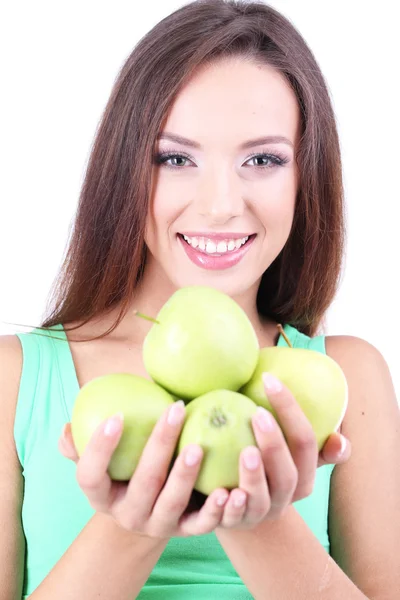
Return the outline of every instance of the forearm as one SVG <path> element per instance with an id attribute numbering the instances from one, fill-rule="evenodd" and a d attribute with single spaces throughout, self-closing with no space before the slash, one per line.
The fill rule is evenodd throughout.
<path id="1" fill-rule="evenodd" d="M 138 595 L 168 542 L 154 540 L 125 531 L 114 522 L 111 517 L 96 513 L 43 581 L 29 597 L 30 600 L 83 600 L 102 600 L 131 600 Z"/>
<path id="2" fill-rule="evenodd" d="M 327 553 L 292 506 L 280 520 L 262 523 L 253 530 L 228 530 L 217 528 L 216 534 L 223 548 L 242 580 L 256 600 L 294 600 L 344 600 L 368 600 Z"/>

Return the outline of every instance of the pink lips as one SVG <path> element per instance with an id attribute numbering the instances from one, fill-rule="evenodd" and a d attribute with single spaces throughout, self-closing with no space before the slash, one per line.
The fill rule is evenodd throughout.
<path id="1" fill-rule="evenodd" d="M 256 236 L 252 235 L 245 244 L 238 249 L 221 254 L 216 253 L 210 254 L 197 248 L 194 248 L 185 241 L 181 235 L 177 235 L 188 257 L 193 263 L 202 268 L 212 270 L 221 270 L 229 268 L 239 263 L 242 258 L 248 251 Z M 205 236 L 214 241 L 218 241 L 228 239 L 239 239 L 244 237 L 248 234 L 214 234 Z M 205 234 L 185 233 L 189 237 L 200 237 Z"/>

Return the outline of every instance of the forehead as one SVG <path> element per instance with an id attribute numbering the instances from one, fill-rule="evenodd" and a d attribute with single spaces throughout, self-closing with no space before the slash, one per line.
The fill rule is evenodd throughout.
<path id="1" fill-rule="evenodd" d="M 177 96 L 166 118 L 163 129 L 195 139 L 202 144 L 212 140 L 222 140 L 235 142 L 239 139 L 264 135 L 283 135 L 295 142 L 298 132 L 300 116 L 298 102 L 294 92 L 282 74 L 267 65 L 262 65 L 240 58 L 230 58 L 200 69 L 181 90 Z"/>

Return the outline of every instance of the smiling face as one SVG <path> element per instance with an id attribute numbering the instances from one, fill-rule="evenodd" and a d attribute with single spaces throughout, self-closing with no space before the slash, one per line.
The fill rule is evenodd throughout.
<path id="1" fill-rule="evenodd" d="M 295 155 L 299 136 L 300 116 L 296 96 L 282 75 L 273 69 L 239 58 L 229 58 L 200 70 L 180 92 L 166 118 L 155 150 L 156 156 L 153 174 L 153 187 L 145 240 L 149 250 L 145 275 L 158 282 L 163 281 L 176 288 L 192 285 L 208 285 L 218 288 L 234 298 L 251 292 L 256 294 L 262 274 L 280 253 L 289 236 L 294 214 L 298 177 Z M 170 139 L 168 135 L 187 139 Z M 253 140 L 267 137 L 264 142 Z"/>

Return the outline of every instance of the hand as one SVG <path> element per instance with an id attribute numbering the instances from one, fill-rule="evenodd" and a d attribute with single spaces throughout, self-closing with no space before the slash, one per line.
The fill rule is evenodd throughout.
<path id="1" fill-rule="evenodd" d="M 140 458 L 138 465 L 129 483 L 111 481 L 107 471 L 112 454 L 118 444 L 122 431 L 122 424 L 109 435 L 104 431 L 105 422 L 97 429 L 80 458 L 77 453 L 72 439 L 70 422 L 65 425 L 64 432 L 59 441 L 59 451 L 77 464 L 77 482 L 95 510 L 111 515 L 120 526 L 127 530 L 158 539 L 168 539 L 173 536 L 182 536 L 199 535 L 211 532 L 221 522 L 225 503 L 229 494 L 222 487 L 214 490 L 199 511 L 188 512 L 187 509 L 199 470 L 202 456 L 202 448 L 197 445 L 186 446 L 175 460 L 169 475 L 169 470 L 185 416 L 185 408 L 179 403 L 175 403 L 165 411 L 154 427 Z M 194 456 L 197 449 L 198 460 L 195 464 L 185 465 L 185 457 Z M 168 423 L 168 416 L 173 417 L 174 423 Z M 222 504 L 217 503 L 222 498 Z"/>
<path id="2" fill-rule="evenodd" d="M 292 503 L 310 495 L 313 490 L 317 467 L 327 464 L 339 464 L 347 461 L 351 453 L 350 442 L 338 433 L 331 434 L 320 453 L 318 451 L 315 435 L 309 422 L 290 391 L 282 383 L 275 379 L 270 381 L 272 387 L 266 387 L 266 392 L 281 424 L 282 430 L 271 413 L 261 408 L 253 417 L 252 424 L 258 447 L 249 447 L 243 450 L 240 457 L 239 466 L 240 479 L 239 488 L 231 492 L 231 497 L 241 491 L 245 501 L 242 507 L 235 509 L 230 498 L 224 510 L 223 518 L 218 528 L 249 529 L 266 519 L 271 520 L 281 517 Z M 247 455 L 251 460 L 254 467 L 246 468 L 244 460 Z"/>

